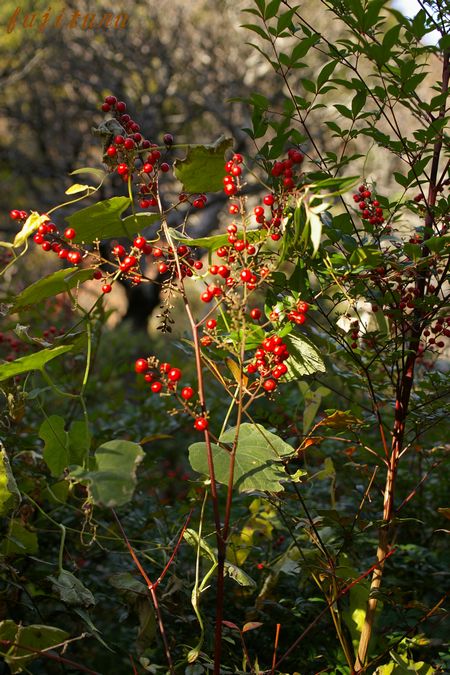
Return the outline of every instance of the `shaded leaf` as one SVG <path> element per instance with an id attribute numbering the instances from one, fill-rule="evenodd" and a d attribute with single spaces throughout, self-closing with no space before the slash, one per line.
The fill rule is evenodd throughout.
<path id="1" fill-rule="evenodd" d="M 70 268 L 72 269 L 61 269 L 40 279 L 23 290 L 15 299 L 13 305 L 14 309 L 19 309 L 31 305 L 39 303 L 46 299 L 67 291 L 85 281 L 93 278 L 93 271 L 89 269 Z"/>
<path id="2" fill-rule="evenodd" d="M 111 507 L 123 505 L 131 500 L 136 484 L 136 472 L 137 466 L 144 457 L 144 452 L 139 444 L 129 441 L 120 439 L 107 442 L 97 448 L 94 460 L 95 469 L 86 472 L 80 468 L 74 468 L 69 475 L 76 480 L 86 484 L 95 504 Z"/>
<path id="3" fill-rule="evenodd" d="M 90 607 L 96 604 L 95 598 L 89 589 L 84 586 L 81 581 L 70 572 L 63 569 L 57 577 L 49 577 L 53 590 L 63 602 L 70 606 L 79 607 Z"/>
<path id="4" fill-rule="evenodd" d="M 183 185 L 183 190 L 189 193 L 198 193 L 220 191 L 223 187 L 223 179 L 225 175 L 224 162 L 224 156 L 226 151 L 231 148 L 233 144 L 233 140 L 222 136 L 214 143 L 209 145 L 193 146 L 189 147 L 185 159 L 174 161 L 174 173 L 176 177 Z"/>
<path id="5" fill-rule="evenodd" d="M 0 639 L 10 641 L 15 644 L 9 648 L 5 647 L 2 649 L 5 661 L 8 665 L 12 674 L 22 672 L 30 662 L 40 657 L 39 652 L 59 645 L 69 638 L 69 634 L 63 630 L 52 626 L 40 625 L 19 626 L 12 621 L 7 620 L 0 623 Z"/>
<path id="6" fill-rule="evenodd" d="M 42 424 L 38 432 L 39 436 L 44 442 L 43 457 L 45 462 L 50 470 L 52 475 L 58 477 L 69 464 L 68 434 L 65 430 L 65 419 L 57 415 L 50 415 Z"/>
<path id="7" fill-rule="evenodd" d="M 21 496 L 11 469 L 8 456 L 2 443 L 0 441 L 0 517 L 5 515 L 18 506 L 21 500 Z"/>

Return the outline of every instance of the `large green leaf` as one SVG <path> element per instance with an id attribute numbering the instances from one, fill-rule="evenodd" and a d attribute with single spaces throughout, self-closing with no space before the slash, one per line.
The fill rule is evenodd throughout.
<path id="1" fill-rule="evenodd" d="M 77 243 L 83 242 L 87 244 L 92 243 L 96 240 L 99 240 L 122 236 L 131 237 L 136 230 L 133 224 L 125 224 L 125 221 L 121 219 L 121 214 L 130 206 L 131 202 L 129 198 L 125 197 L 113 197 L 82 209 L 65 218 L 70 226 L 76 230 L 76 237 L 72 240 Z"/>
<path id="2" fill-rule="evenodd" d="M 326 368 L 319 351 L 309 339 L 302 335 L 291 334 L 285 336 L 284 340 L 288 348 L 290 357 L 285 361 L 288 371 L 284 379 L 288 381 L 299 379 L 303 376 L 312 374 L 316 372 L 325 372 Z"/>
<path id="3" fill-rule="evenodd" d="M 215 143 L 208 145 L 190 146 L 184 159 L 175 161 L 174 166 L 174 173 L 177 178 L 183 185 L 183 190 L 189 193 L 199 193 L 220 191 L 223 187 L 223 179 L 225 175 L 224 162 L 224 156 L 226 151 L 232 147 L 233 143 L 232 139 L 221 136 Z"/>
<path id="4" fill-rule="evenodd" d="M 65 429 L 65 419 L 57 415 L 50 415 L 42 424 L 39 430 L 39 436 L 44 442 L 43 457 L 52 475 L 58 477 L 69 464 L 68 435 Z"/>
<path id="5" fill-rule="evenodd" d="M 119 506 L 128 502 L 132 498 L 136 483 L 136 467 L 143 458 L 144 454 L 141 445 L 125 440 L 114 440 L 103 444 L 96 449 L 93 470 L 85 471 L 80 468 L 76 468 L 71 472 L 70 476 L 81 482 L 86 483 L 95 504 L 111 507 Z"/>
<path id="6" fill-rule="evenodd" d="M 8 665 L 12 674 L 19 673 L 23 671 L 30 662 L 38 658 L 42 658 L 40 652 L 60 645 L 69 638 L 69 634 L 64 630 L 52 626 L 42 625 L 34 625 L 24 626 L 15 624 L 13 620 L 7 620 L 0 623 L 0 640 L 11 642 L 13 646 L 2 645 L 1 651 L 5 661 Z"/>
<path id="7" fill-rule="evenodd" d="M 17 359 L 10 363 L 5 363 L 0 366 L 0 382 L 25 372 L 36 370 L 42 370 L 46 363 L 59 356 L 71 350 L 74 345 L 64 345 L 56 347 L 44 349 L 37 352 Z"/>
<path id="8" fill-rule="evenodd" d="M 12 510 L 17 507 L 20 502 L 21 498 L 14 476 L 11 469 L 8 456 L 1 442 L 0 443 L 0 516 L 4 516 Z"/>
<path id="9" fill-rule="evenodd" d="M 89 269 L 83 269 L 75 268 L 69 269 L 65 268 L 57 271 L 40 279 L 23 290 L 15 299 L 12 307 L 17 310 L 26 306 L 39 303 L 46 299 L 67 291 L 85 281 L 93 278 L 93 271 Z"/>
<path id="10" fill-rule="evenodd" d="M 236 453 L 234 477 L 234 485 L 240 493 L 253 490 L 278 492 L 284 489 L 282 482 L 289 478 L 280 459 L 293 453 L 293 448 L 277 436 L 260 425 L 244 423 L 240 427 Z M 216 481 L 228 485 L 229 475 L 231 452 L 216 444 L 212 444 L 215 474 Z M 192 468 L 199 473 L 208 475 L 206 443 L 200 442 L 192 444 L 189 448 L 189 458 Z M 233 445 L 237 429 L 233 428 L 225 432 L 219 439 L 220 443 Z"/>

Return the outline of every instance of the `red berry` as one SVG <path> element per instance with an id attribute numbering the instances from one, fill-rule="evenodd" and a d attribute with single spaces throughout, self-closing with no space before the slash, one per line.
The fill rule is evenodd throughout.
<path id="1" fill-rule="evenodd" d="M 126 138 L 124 142 L 124 146 L 127 150 L 131 150 L 135 148 L 135 143 L 133 139 L 131 138 Z"/>
<path id="2" fill-rule="evenodd" d="M 259 320 L 261 317 L 261 310 L 257 308 L 255 308 L 250 311 L 250 315 L 253 320 Z"/>
<path id="3" fill-rule="evenodd" d="M 106 284 L 102 285 L 101 289 L 104 294 L 107 294 L 111 292 L 112 288 L 111 284 Z"/>
<path id="4" fill-rule="evenodd" d="M 182 398 L 186 399 L 184 400 L 188 400 L 191 399 L 194 395 L 194 391 L 192 387 L 188 386 L 187 386 L 182 389 L 181 394 Z"/>
<path id="5" fill-rule="evenodd" d="M 275 197 L 271 194 L 267 194 L 269 195 L 264 196 L 263 200 L 264 204 L 268 206 L 272 206 L 273 205 L 275 201 Z"/>
<path id="6" fill-rule="evenodd" d="M 210 330 L 216 329 L 217 323 L 216 319 L 208 319 L 206 323 L 206 327 Z"/>
<path id="7" fill-rule="evenodd" d="M 307 312 L 309 308 L 309 304 L 307 302 L 303 301 L 299 301 L 297 304 L 297 309 L 298 311 L 303 313 Z"/>
<path id="8" fill-rule="evenodd" d="M 172 382 L 176 382 L 180 379 L 182 374 L 180 369 L 176 368 L 172 368 L 168 373 L 168 379 Z"/>
<path id="9" fill-rule="evenodd" d="M 141 250 L 145 247 L 146 243 L 146 241 L 145 237 L 139 236 L 135 238 L 133 243 L 135 247 Z"/>
<path id="10" fill-rule="evenodd" d="M 120 102 L 117 102 L 116 107 L 117 111 L 122 113 L 125 112 L 126 108 L 126 103 L 122 101 L 118 101 Z"/>
<path id="11" fill-rule="evenodd" d="M 141 374 L 147 372 L 148 368 L 148 364 L 147 359 L 141 358 L 140 358 L 136 360 L 134 368 L 135 368 L 135 372 Z"/>
<path id="12" fill-rule="evenodd" d="M 64 232 L 65 239 L 66 238 L 70 240 L 74 239 L 76 235 L 76 231 L 72 228 L 67 228 Z"/>
<path id="13" fill-rule="evenodd" d="M 202 417 L 197 417 L 194 424 L 194 428 L 199 431 L 203 431 L 207 429 L 208 427 L 208 421 L 205 417 L 201 416 Z"/>
<path id="14" fill-rule="evenodd" d="M 194 268 L 197 270 L 201 270 L 203 268 L 203 264 L 202 261 L 196 260 L 193 264 Z"/>
<path id="15" fill-rule="evenodd" d="M 107 103 L 103 103 L 101 107 L 101 110 L 104 112 L 109 112 L 111 108 L 110 107 Z"/>
<path id="16" fill-rule="evenodd" d="M 15 209 L 13 210 L 11 210 L 9 214 L 10 218 L 14 220 L 19 220 L 20 218 L 20 211 L 19 211 Z"/>
<path id="17" fill-rule="evenodd" d="M 124 138 L 122 135 L 116 135 L 114 139 L 114 144 L 117 145 L 121 145 L 123 144 L 125 139 Z"/>
<path id="18" fill-rule="evenodd" d="M 213 296 L 213 293 L 208 290 L 207 290 L 203 292 L 200 297 L 203 302 L 208 303 L 212 300 Z"/>
<path id="19" fill-rule="evenodd" d="M 165 173 L 169 171 L 170 169 L 170 165 L 167 163 L 165 162 L 160 165 L 160 170 Z"/>
<path id="20" fill-rule="evenodd" d="M 263 388 L 267 391 L 270 392 L 276 389 L 277 385 L 277 384 L 276 380 L 270 379 L 266 379 L 263 384 Z"/>
<path id="21" fill-rule="evenodd" d="M 114 157 L 117 153 L 117 148 L 112 145 L 107 148 L 106 153 L 108 156 L 109 157 Z"/>
<path id="22" fill-rule="evenodd" d="M 243 282 L 247 282 L 251 280 L 252 276 L 252 272 L 248 269 L 241 270 L 240 277 Z"/>
<path id="23" fill-rule="evenodd" d="M 156 381 L 151 384 L 151 391 L 154 393 L 158 393 L 161 391 L 162 387 L 162 383 L 160 381 Z"/>

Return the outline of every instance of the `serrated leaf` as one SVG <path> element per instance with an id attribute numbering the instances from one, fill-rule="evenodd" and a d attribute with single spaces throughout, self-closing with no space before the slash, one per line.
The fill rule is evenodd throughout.
<path id="1" fill-rule="evenodd" d="M 60 600 L 66 604 L 75 607 L 93 607 L 96 603 L 93 593 L 83 585 L 81 581 L 70 572 L 64 569 L 55 577 L 49 577 L 53 590 L 58 596 Z"/>
<path id="2" fill-rule="evenodd" d="M 224 162 L 225 152 L 233 146 L 233 140 L 222 136 L 214 143 L 209 145 L 193 146 L 189 147 L 185 159 L 174 161 L 174 173 L 177 179 L 182 183 L 184 192 L 193 193 L 213 192 L 222 190 L 223 186 L 223 179 L 225 175 Z"/>
<path id="3" fill-rule="evenodd" d="M 13 306 L 16 310 L 30 305 L 34 305 L 40 303 L 46 299 L 67 291 L 81 283 L 93 277 L 93 271 L 89 269 L 70 268 L 72 269 L 61 269 L 40 279 L 23 290 L 14 300 Z"/>
<path id="4" fill-rule="evenodd" d="M 288 477 L 281 462 L 282 458 L 293 453 L 293 448 L 280 438 L 260 425 L 255 425 L 244 423 L 240 427 L 235 460 L 234 485 L 240 492 L 252 491 L 256 490 L 277 492 L 285 489 L 280 481 L 286 481 Z M 231 452 L 218 445 L 212 444 L 215 474 L 215 479 L 220 483 L 228 485 Z M 189 458 L 192 468 L 199 473 L 208 475 L 208 463 L 205 443 L 193 443 L 189 448 Z M 219 440 L 221 443 L 233 445 L 235 438 L 236 430 L 232 428 L 222 434 Z"/>
<path id="5" fill-rule="evenodd" d="M 76 235 L 73 241 L 77 243 L 83 242 L 88 244 L 98 240 L 124 236 L 131 238 L 135 231 L 134 227 L 124 223 L 120 216 L 132 204 L 128 197 L 114 197 L 99 202 L 79 210 L 66 218 L 69 226 L 75 229 Z"/>
<path id="6" fill-rule="evenodd" d="M 21 496 L 11 469 L 9 459 L 3 444 L 0 441 L 0 516 L 4 516 L 19 505 L 21 500 Z"/>
<path id="7" fill-rule="evenodd" d="M 95 504 L 110 507 L 120 506 L 130 501 L 133 495 L 136 484 L 136 470 L 138 465 L 144 457 L 144 453 L 140 445 L 130 441 L 120 439 L 107 442 L 98 447 L 95 453 L 95 469 L 88 471 L 76 468 L 71 471 L 70 476 L 76 480 L 86 484 Z"/>
<path id="8" fill-rule="evenodd" d="M 36 232 L 40 225 L 50 220 L 49 215 L 41 215 L 36 212 L 31 212 L 22 227 L 22 228 L 16 235 L 13 242 L 13 247 L 15 248 L 23 245 L 26 241 L 32 234 Z"/>
<path id="9" fill-rule="evenodd" d="M 43 458 L 53 476 L 58 477 L 69 464 L 68 435 L 64 428 L 65 424 L 65 419 L 57 415 L 50 415 L 42 424 L 37 435 L 44 441 Z"/>
<path id="10" fill-rule="evenodd" d="M 309 375 L 318 372 L 325 372 L 326 368 L 323 360 L 318 350 L 312 342 L 303 335 L 301 336 L 293 333 L 289 333 L 284 340 L 287 346 L 290 356 L 285 362 L 288 369 L 287 373 L 284 377 L 285 381 L 290 381 L 300 379 L 305 375 Z"/>
<path id="11" fill-rule="evenodd" d="M 0 365 L 0 382 L 25 372 L 36 370 L 42 370 L 45 364 L 72 349 L 74 345 L 64 345 L 54 348 L 43 349 L 38 352 L 19 358 L 12 362 Z"/>

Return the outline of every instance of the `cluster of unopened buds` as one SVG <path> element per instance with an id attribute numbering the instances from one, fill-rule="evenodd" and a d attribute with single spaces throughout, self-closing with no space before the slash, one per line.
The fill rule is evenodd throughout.
<path id="1" fill-rule="evenodd" d="M 208 427 L 208 418 L 203 414 L 196 414 L 195 410 L 196 406 L 191 401 L 196 395 L 194 390 L 190 385 L 182 386 L 180 382 L 182 375 L 181 369 L 174 367 L 168 362 L 161 363 L 154 357 L 148 358 L 140 358 L 135 361 L 134 369 L 137 374 L 142 375 L 144 379 L 150 386 L 151 392 L 157 394 L 170 394 L 175 395 L 182 404 L 184 409 L 190 412 L 195 419 L 194 424 L 194 428 L 199 431 L 205 431 Z"/>
<path id="2" fill-rule="evenodd" d="M 377 199 L 373 199 L 372 191 L 368 187 L 366 184 L 361 184 L 358 188 L 358 192 L 352 195 L 354 202 L 357 203 L 361 213 L 361 218 L 368 221 L 372 225 L 382 225 L 385 221 L 380 203 Z"/>

